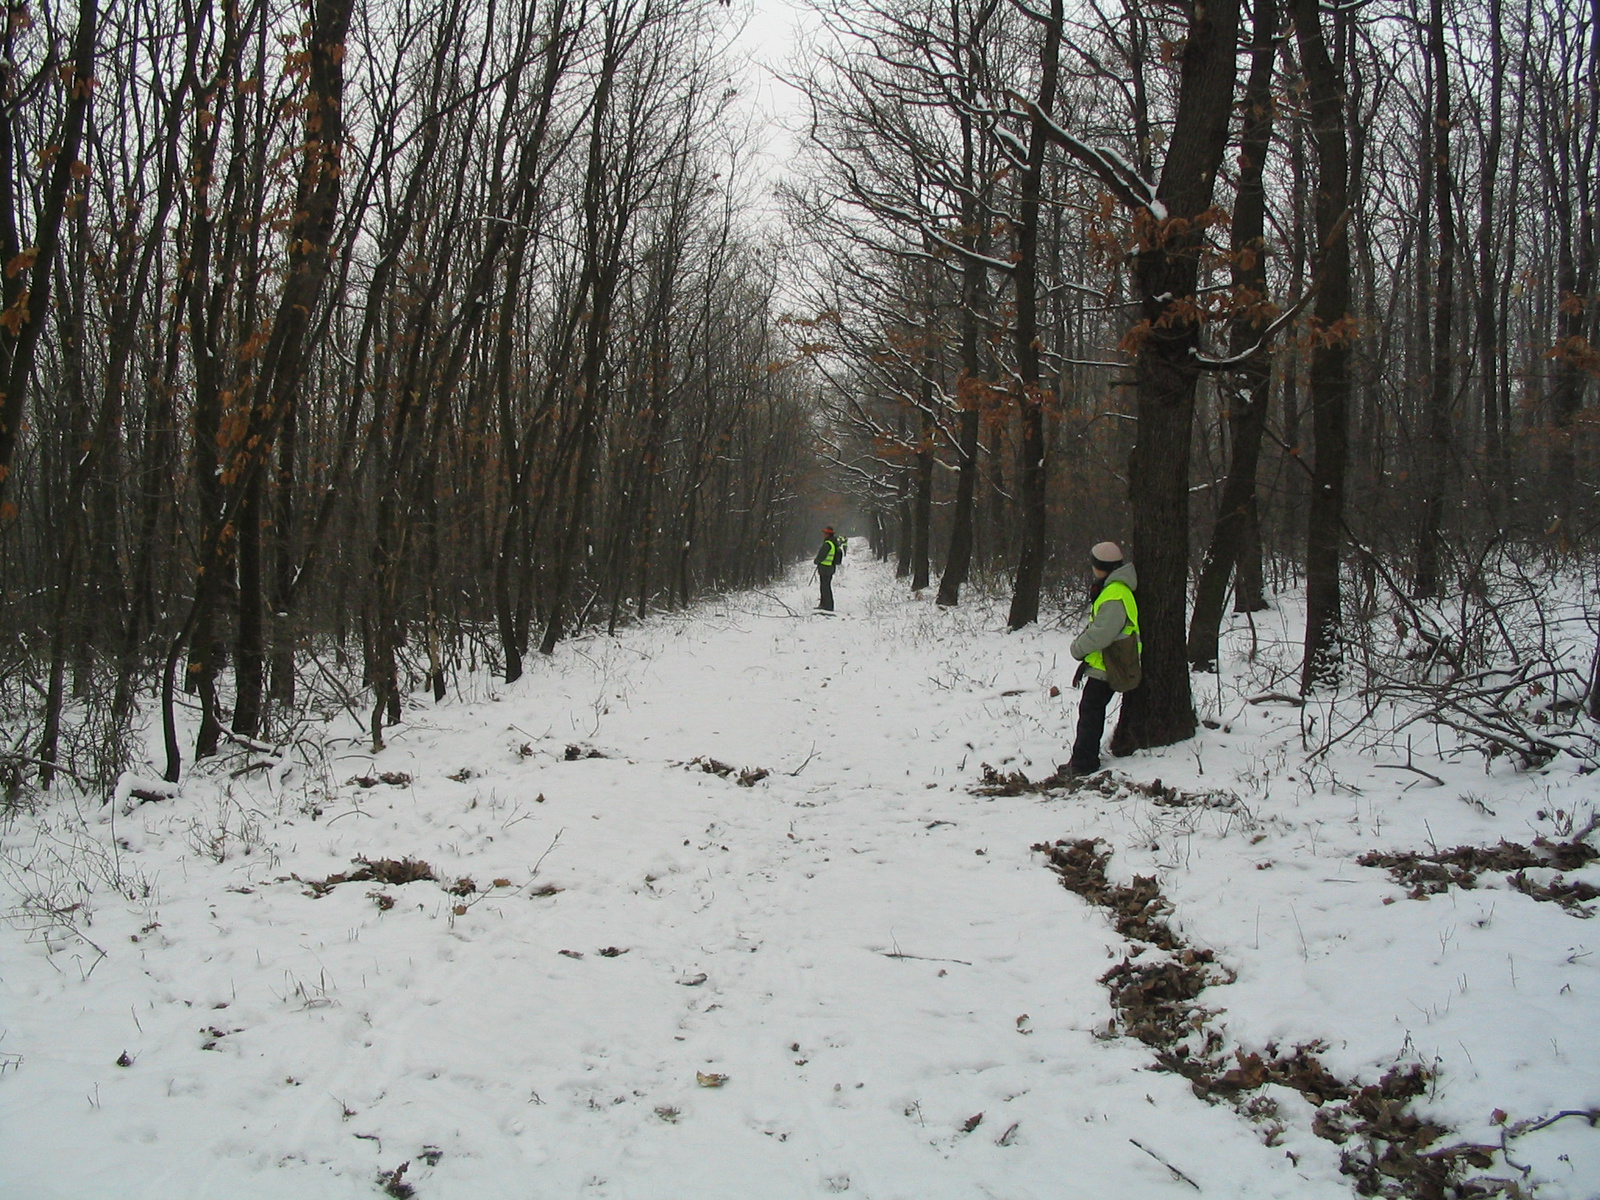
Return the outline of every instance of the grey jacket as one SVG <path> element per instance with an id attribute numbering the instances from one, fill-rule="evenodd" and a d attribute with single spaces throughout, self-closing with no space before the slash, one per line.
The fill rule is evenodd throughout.
<path id="1" fill-rule="evenodd" d="M 1081 661 L 1092 652 L 1104 650 L 1121 635 L 1128 622 L 1125 607 L 1121 601 L 1112 599 L 1102 604 L 1092 623 L 1071 643 L 1070 652 L 1074 658 Z M 1137 591 L 1137 575 L 1133 563 L 1125 563 L 1107 577 L 1106 584 L 1115 581 L 1124 583 L 1132 590 Z M 1105 671 L 1091 668 L 1087 672 L 1090 677 L 1106 679 Z"/>

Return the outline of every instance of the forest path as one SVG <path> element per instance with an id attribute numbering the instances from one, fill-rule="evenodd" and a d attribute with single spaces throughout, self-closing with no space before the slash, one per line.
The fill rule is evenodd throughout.
<path id="1" fill-rule="evenodd" d="M 1134 1140 L 1221 1196 L 1345 1197 L 1324 1161 L 1311 1179 L 1229 1110 L 1197 1102 L 1183 1079 L 1153 1072 L 1142 1044 L 1096 1038 L 1110 1016 L 1100 977 L 1124 947 L 1103 916 L 1061 888 L 1030 845 L 1078 833 L 1082 801 L 976 797 L 969 790 L 982 760 L 1047 774 L 1063 748 L 1074 702 L 1063 629 L 1007 635 L 992 604 L 944 612 L 907 594 L 884 565 L 852 561 L 836 581 L 839 615 L 812 615 L 809 572 L 797 569 L 778 589 L 718 599 L 622 632 L 568 643 L 509 688 L 481 678 L 441 706 L 415 702 L 377 759 L 352 745 L 322 778 L 194 777 L 178 801 L 142 806 L 114 829 L 154 886 L 147 903 L 101 905 L 94 929 L 109 954 L 86 979 L 64 975 L 36 945 L 4 976 L 8 1042 L 29 1066 L 0 1083 L 0 1152 L 20 1197 L 367 1197 L 403 1161 L 418 1196 L 770 1200 L 842 1194 L 887 1199 L 1169 1197 L 1193 1191 Z M 469 876 L 478 891 L 451 897 L 436 882 L 343 884 L 314 899 L 300 882 L 351 870 L 352 858 L 426 859 L 445 884 Z M 695 756 L 771 773 L 749 788 L 692 765 Z M 387 771 L 411 777 L 403 787 L 355 785 Z M 224 861 L 202 852 L 221 827 Z"/>

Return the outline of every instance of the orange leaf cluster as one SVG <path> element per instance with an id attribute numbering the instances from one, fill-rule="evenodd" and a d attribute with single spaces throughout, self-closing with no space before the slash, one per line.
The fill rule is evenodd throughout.
<path id="1" fill-rule="evenodd" d="M 1117 348 L 1119 352 L 1131 356 L 1136 355 L 1153 333 L 1153 329 L 1150 320 L 1143 320 L 1129 328 L 1120 340 Z"/>
<path id="2" fill-rule="evenodd" d="M 1580 334 L 1568 338 L 1559 340 L 1546 353 L 1546 357 L 1577 368 L 1592 376 L 1600 377 L 1600 353 Z"/>
<path id="3" fill-rule="evenodd" d="M 20 336 L 22 329 L 30 320 L 30 312 L 29 308 L 30 292 L 25 289 L 20 293 L 15 302 L 0 315 L 0 325 L 13 337 Z"/>
<path id="4" fill-rule="evenodd" d="M 1360 337 L 1360 321 L 1353 316 L 1347 315 L 1328 326 L 1313 318 L 1307 320 L 1304 325 L 1303 341 L 1310 347 L 1331 347 L 1355 341 Z"/>

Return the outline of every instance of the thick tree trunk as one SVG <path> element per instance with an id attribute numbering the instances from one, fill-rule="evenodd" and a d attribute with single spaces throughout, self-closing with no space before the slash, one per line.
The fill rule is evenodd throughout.
<path id="1" fill-rule="evenodd" d="M 1236 560 L 1234 583 L 1234 613 L 1248 613 L 1262 611 L 1269 607 L 1265 598 L 1260 512 L 1257 495 L 1253 492 L 1247 498 L 1244 518 L 1241 524 L 1239 549 Z M 1264 404 L 1261 412 L 1265 417 L 1266 408 Z"/>
<path id="2" fill-rule="evenodd" d="M 1177 114 L 1156 198 L 1166 213 L 1150 216 L 1134 268 L 1143 321 L 1132 335 L 1137 345 L 1133 367 L 1139 432 L 1128 469 L 1133 509 L 1133 552 L 1138 564 L 1143 683 L 1124 697 L 1112 748 L 1117 753 L 1174 743 L 1192 736 L 1195 726 L 1186 651 L 1185 614 L 1188 578 L 1190 457 L 1200 326 L 1183 308 L 1192 304 L 1197 289 L 1199 257 L 1216 177 L 1226 145 L 1236 75 L 1235 46 L 1239 22 L 1240 0 L 1215 0 L 1192 7 L 1184 46 Z"/>

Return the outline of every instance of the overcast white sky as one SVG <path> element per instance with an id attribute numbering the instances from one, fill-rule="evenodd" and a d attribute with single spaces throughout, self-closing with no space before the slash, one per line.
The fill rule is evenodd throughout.
<path id="1" fill-rule="evenodd" d="M 762 166 L 761 174 L 775 181 L 793 156 L 797 141 L 792 131 L 805 119 L 805 102 L 800 93 L 779 79 L 779 74 L 790 67 L 799 31 L 815 20 L 802 0 L 734 0 L 731 13 L 732 21 L 745 23 L 732 48 L 735 58 L 749 61 L 741 80 L 741 99 L 759 123 L 758 141 Z"/>

